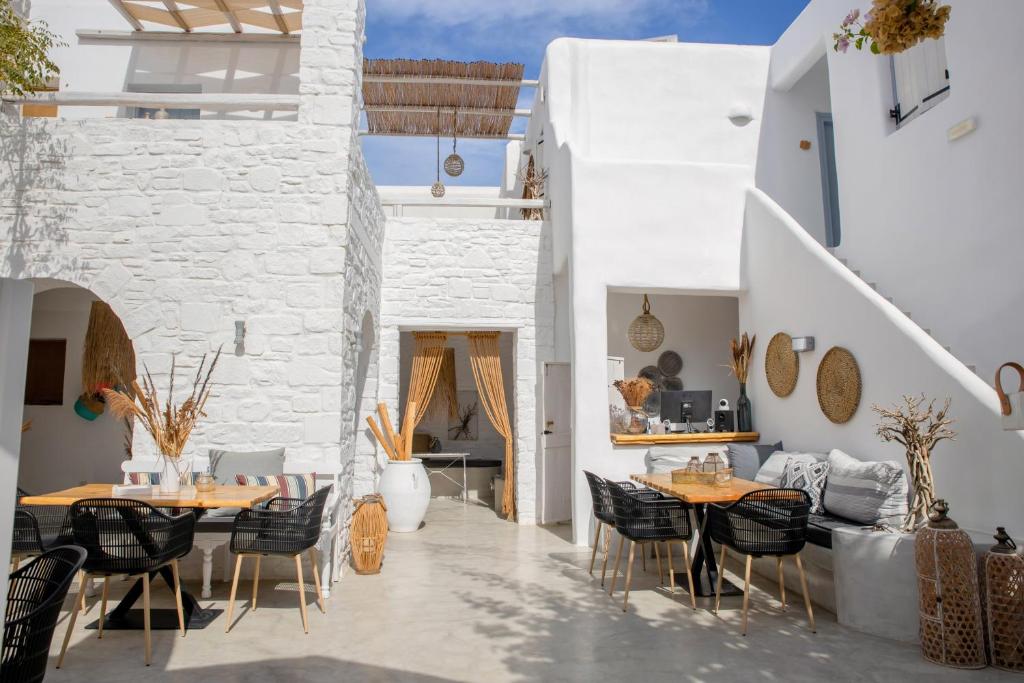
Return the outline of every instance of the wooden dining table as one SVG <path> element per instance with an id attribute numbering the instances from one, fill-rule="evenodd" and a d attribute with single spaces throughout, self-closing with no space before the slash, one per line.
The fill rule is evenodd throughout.
<path id="1" fill-rule="evenodd" d="M 142 501 L 155 507 L 193 510 L 199 517 L 208 509 L 223 508 L 237 508 L 250 509 L 276 496 L 279 491 L 278 486 L 215 486 L 209 491 L 199 491 L 193 486 L 185 486 L 174 494 L 161 493 L 156 485 L 147 492 L 116 496 L 113 484 L 85 484 L 79 486 L 40 495 L 25 496 L 18 502 L 23 505 L 45 505 L 68 506 L 81 500 L 97 498 L 121 498 Z M 141 610 L 131 609 L 143 592 L 141 576 L 114 609 L 109 612 L 104 622 L 104 630 L 143 629 L 144 620 Z M 203 609 L 193 595 L 183 588 L 182 601 L 187 628 L 203 629 L 224 610 L 216 609 Z M 179 628 L 176 609 L 153 609 L 151 613 L 151 629 L 174 630 Z M 168 566 L 149 574 L 150 581 L 158 572 L 174 592 L 173 574 Z M 85 627 L 91 629 L 98 628 L 98 620 Z"/>
<path id="2" fill-rule="evenodd" d="M 725 504 L 734 502 L 751 491 L 773 488 L 771 485 L 733 477 L 725 484 L 673 483 L 670 473 L 632 474 L 631 479 L 650 488 L 680 500 L 692 506 L 698 532 L 698 544 L 693 556 L 691 568 L 694 584 L 694 595 L 702 597 L 714 596 L 718 570 L 710 536 L 705 530 L 707 505 L 714 503 Z M 723 579 L 722 595 L 742 595 L 741 588 Z M 685 574 L 677 573 L 676 584 L 686 587 L 687 583 Z"/>

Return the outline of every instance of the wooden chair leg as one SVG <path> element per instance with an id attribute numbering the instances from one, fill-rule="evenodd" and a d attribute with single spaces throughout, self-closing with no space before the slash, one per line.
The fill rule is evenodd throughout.
<path id="1" fill-rule="evenodd" d="M 83 569 L 80 573 L 80 584 L 79 599 L 80 599 L 78 608 L 82 613 L 86 613 L 86 588 L 87 574 Z"/>
<path id="2" fill-rule="evenodd" d="M 675 591 L 674 570 L 672 549 L 670 540 L 666 544 L 668 560 L 668 567 L 670 590 L 670 594 L 674 595 Z"/>
<path id="3" fill-rule="evenodd" d="M 142 576 L 143 586 L 144 633 L 145 649 L 145 665 L 150 667 L 151 661 L 152 650 L 151 629 L 151 620 L 150 609 L 151 605 L 150 588 L 150 578 L 148 574 Z"/>
<path id="4" fill-rule="evenodd" d="M 749 601 L 750 579 L 753 557 L 747 554 L 745 563 L 744 582 L 744 588 L 742 614 L 742 635 L 745 636 L 747 631 Z"/>
<path id="5" fill-rule="evenodd" d="M 317 601 L 322 613 L 326 615 L 326 608 L 322 593 L 321 584 L 316 552 L 315 548 L 310 548 L 308 552 L 312 564 L 314 580 L 317 596 Z"/>
<path id="6" fill-rule="evenodd" d="M 296 567 L 298 584 L 301 615 L 303 624 L 304 632 L 308 635 L 308 625 L 303 575 L 301 564 L 301 555 L 297 554 L 295 557 L 295 563 Z"/>
<path id="7" fill-rule="evenodd" d="M 683 549 L 683 560 L 684 560 L 690 597 L 691 607 L 695 610 L 697 609 L 695 591 L 691 566 L 688 541 L 684 540 L 682 543 Z"/>
<path id="8" fill-rule="evenodd" d="M 659 584 L 664 586 L 664 575 L 659 546 L 659 542 L 655 542 L 651 544 L 653 545 L 659 574 Z"/>
<path id="9" fill-rule="evenodd" d="M 807 612 L 811 630 L 812 632 L 816 633 L 816 627 L 806 578 L 802 564 L 800 555 L 799 553 L 794 556 L 800 579 L 801 584 L 801 588 L 803 592 L 805 605 Z"/>
<path id="10" fill-rule="evenodd" d="M 784 581 L 783 564 L 782 566 L 783 559 L 780 555 L 777 559 L 777 571 L 780 595 L 781 608 L 784 612 L 787 606 L 786 603 L 786 594 Z"/>
<path id="11" fill-rule="evenodd" d="M 182 637 L 186 637 L 186 630 L 184 616 L 182 597 L 182 593 L 180 581 L 180 574 L 177 559 L 173 559 L 171 563 L 172 574 L 175 586 L 175 600 L 180 632 Z"/>
<path id="12" fill-rule="evenodd" d="M 108 593 L 110 580 L 110 576 L 108 575 L 104 577 L 104 581 L 101 598 L 101 605 L 97 631 L 98 629 L 98 639 L 102 639 L 108 599 Z"/>
<path id="13" fill-rule="evenodd" d="M 630 545 L 627 568 L 626 573 L 623 606 L 623 612 L 627 611 L 629 591 L 630 589 L 636 542 L 631 540 Z M 643 545 L 641 545 L 641 554 L 645 555 L 645 549 Z"/>
<path id="14" fill-rule="evenodd" d="M 256 555 L 256 564 L 254 574 L 252 592 L 251 608 L 254 612 L 257 607 L 257 600 L 261 562 L 261 555 Z"/>
<path id="15" fill-rule="evenodd" d="M 593 576 L 594 564 L 595 566 L 598 544 L 600 539 L 602 523 L 600 520 L 597 520 L 596 525 L 592 554 L 589 571 L 590 575 Z"/>
<path id="16" fill-rule="evenodd" d="M 229 632 L 232 625 L 232 616 L 242 562 L 244 555 L 240 554 L 236 556 L 236 560 L 234 572 L 228 605 L 225 627 L 225 633 Z"/>
<path id="17" fill-rule="evenodd" d="M 721 547 L 720 559 L 718 565 L 718 575 L 716 585 L 715 595 L 716 597 L 714 614 L 719 615 L 721 594 L 725 570 L 726 550 L 724 543 Z"/>
<path id="18" fill-rule="evenodd" d="M 613 595 L 620 564 L 624 541 L 624 536 L 620 535 L 613 572 L 612 579 L 609 590 L 609 595 Z"/>
<path id="19" fill-rule="evenodd" d="M 641 553 L 642 563 L 642 568 L 645 573 L 647 570 L 647 555 L 646 551 Z"/>
<path id="20" fill-rule="evenodd" d="M 605 583 L 606 572 L 610 555 L 611 547 L 611 535 L 612 527 L 605 525 L 603 543 L 604 557 L 602 566 L 601 581 L 600 585 L 603 587 Z"/>
<path id="21" fill-rule="evenodd" d="M 79 610 L 80 597 L 76 595 L 70 610 L 70 616 L 67 630 L 64 637 L 61 650 L 56 667 L 58 669 L 62 667 L 72 632 L 73 632 Z M 84 591 L 84 581 L 80 585 L 80 591 Z"/>

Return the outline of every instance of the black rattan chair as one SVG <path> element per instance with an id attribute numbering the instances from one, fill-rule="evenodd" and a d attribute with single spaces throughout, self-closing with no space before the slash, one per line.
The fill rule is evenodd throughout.
<path id="1" fill-rule="evenodd" d="M 243 558 L 249 556 L 257 558 L 253 581 L 252 610 L 256 609 L 261 556 L 282 556 L 294 558 L 298 580 L 301 615 L 304 630 L 308 635 L 308 626 L 301 556 L 307 550 L 312 563 L 317 602 L 322 612 L 327 613 L 322 596 L 319 573 L 314 547 L 320 538 L 323 510 L 334 486 L 327 486 L 316 491 L 306 499 L 280 498 L 271 499 L 263 508 L 241 511 L 235 518 L 232 530 L 230 545 L 231 552 L 237 555 L 228 607 L 225 633 L 232 627 L 232 615 Z"/>
<path id="2" fill-rule="evenodd" d="M 609 594 L 614 592 L 624 541 L 628 538 L 630 545 L 626 572 L 623 611 L 627 609 L 636 544 L 640 544 L 642 553 L 646 544 L 651 543 L 657 551 L 659 543 L 665 542 L 668 558 L 671 593 L 675 593 L 675 584 L 671 545 L 674 540 L 681 542 L 689 587 L 691 606 L 696 609 L 688 545 L 693 536 L 693 529 L 690 519 L 689 509 L 682 501 L 650 492 L 641 492 L 625 487 L 618 483 L 605 480 L 611 499 L 614 513 L 615 527 L 620 536 Z M 661 565 L 659 556 L 659 575 Z"/>
<path id="3" fill-rule="evenodd" d="M 786 608 L 782 564 L 783 557 L 793 556 L 798 571 L 811 630 L 816 631 L 812 608 L 800 554 L 806 542 L 808 520 L 811 503 L 810 496 L 804 491 L 797 489 L 767 489 L 750 492 L 728 506 L 713 504 L 708 506 L 708 527 L 713 541 L 721 545 L 720 567 L 716 589 L 715 614 L 719 609 L 727 547 L 746 556 L 744 578 L 742 633 L 746 635 L 747 627 L 751 568 L 754 557 L 776 557 L 782 609 Z"/>
<path id="4" fill-rule="evenodd" d="M 605 531 L 604 544 L 604 557 L 600 585 L 604 586 L 610 551 L 611 531 L 615 526 L 614 513 L 611 497 L 604 479 L 588 471 L 584 471 L 592 496 L 593 511 L 596 521 L 595 535 L 589 572 L 592 576 L 596 559 L 597 547 L 600 542 L 602 527 Z M 624 488 L 634 491 L 641 495 L 657 499 L 662 496 L 655 491 L 643 487 L 639 487 L 631 481 L 616 482 Z M 659 573 L 661 568 L 659 556 Z M 644 565 L 646 569 L 646 560 Z"/>
<path id="5" fill-rule="evenodd" d="M 142 581 L 145 642 L 145 664 L 150 665 L 152 647 L 150 625 L 150 582 L 153 574 L 167 565 L 172 569 L 179 624 L 182 636 L 186 633 L 177 560 L 191 551 L 193 544 L 195 517 L 191 511 L 172 517 L 145 502 L 129 499 L 83 499 L 71 505 L 69 513 L 76 544 L 85 548 L 88 554 L 83 570 L 84 574 L 104 577 L 97 637 L 102 638 L 111 575 L 140 576 Z M 62 666 L 70 636 L 79 610 L 73 609 L 57 666 Z"/>
<path id="6" fill-rule="evenodd" d="M 39 555 L 51 549 L 73 543 L 73 538 L 67 506 L 46 505 L 30 506 L 20 504 L 16 507 L 12 545 L 12 571 L 17 568 L 18 563 L 26 558 Z M 19 500 L 29 494 L 19 487 L 18 492 Z"/>
<path id="7" fill-rule="evenodd" d="M 86 550 L 73 546 L 63 546 L 49 550 L 9 576 L 3 638 L 2 661 L 0 665 L 0 683 L 33 683 L 44 679 L 50 646 L 62 604 L 72 581 L 86 560 Z"/>

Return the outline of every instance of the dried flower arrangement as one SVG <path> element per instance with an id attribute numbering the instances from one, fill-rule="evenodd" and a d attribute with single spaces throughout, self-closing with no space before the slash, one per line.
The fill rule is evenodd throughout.
<path id="1" fill-rule="evenodd" d="M 622 396 L 627 406 L 634 410 L 640 410 L 648 397 L 656 386 L 648 379 L 640 377 L 622 380 L 616 380 L 613 384 Z"/>
<path id="2" fill-rule="evenodd" d="M 846 16 L 840 26 L 840 31 L 833 34 L 835 51 L 845 52 L 852 45 L 859 50 L 868 45 L 872 53 L 889 55 L 901 53 L 927 38 L 941 38 L 944 34 L 944 28 L 951 11 L 950 5 L 939 5 L 937 0 L 873 0 L 871 9 L 864 17 L 864 23 L 860 24 L 860 10 L 854 9 Z"/>
<path id="3" fill-rule="evenodd" d="M 750 337 L 746 332 L 738 339 L 732 339 L 730 344 L 731 356 L 730 362 L 728 366 L 733 375 L 735 375 L 740 384 L 746 384 L 749 374 L 750 360 L 752 356 L 752 352 L 756 339 L 756 335 Z"/>
<path id="4" fill-rule="evenodd" d="M 883 441 L 899 443 L 905 448 L 912 481 L 913 493 L 910 509 L 902 527 L 903 531 L 913 531 L 928 521 L 928 513 L 935 499 L 935 491 L 930 458 L 935 445 L 942 441 L 955 439 L 957 433 L 948 427 L 955 421 L 947 417 L 951 401 L 947 398 L 942 408 L 935 413 L 935 400 L 931 401 L 925 406 L 926 397 L 905 395 L 902 403 L 889 408 L 883 408 L 877 405 L 871 407 L 882 419 L 877 428 L 877 434 Z"/>
<path id="5" fill-rule="evenodd" d="M 135 379 L 130 384 L 131 392 L 103 389 L 103 395 L 113 414 L 120 419 L 136 418 L 152 437 L 161 455 L 174 463 L 180 460 L 184 448 L 199 419 L 206 416 L 204 409 L 212 388 L 211 378 L 221 353 L 219 348 L 211 363 L 207 366 L 207 355 L 202 357 L 193 382 L 191 392 L 181 404 L 176 406 L 173 402 L 176 359 L 172 357 L 169 386 L 166 402 L 161 401 L 150 372 L 147 367 L 142 386 Z"/>

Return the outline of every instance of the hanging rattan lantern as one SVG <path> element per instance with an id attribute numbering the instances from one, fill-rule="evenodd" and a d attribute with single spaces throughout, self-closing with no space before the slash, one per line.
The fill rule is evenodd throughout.
<path id="1" fill-rule="evenodd" d="M 1015 544 L 1003 527 L 997 527 L 996 543 L 986 555 L 984 564 L 986 599 L 986 620 L 988 633 L 989 655 L 992 666 L 1014 672 L 1024 672 L 1024 558 L 1019 553 Z"/>
<path id="2" fill-rule="evenodd" d="M 948 505 L 941 499 L 933 502 L 929 523 L 917 533 L 915 544 L 915 558 L 918 577 L 920 636 L 923 656 L 929 661 L 956 668 L 984 668 L 987 664 L 979 589 L 977 560 L 972 540 L 954 521 L 946 516 Z"/>
<path id="3" fill-rule="evenodd" d="M 632 346 L 641 352 L 648 352 L 656 350 L 662 343 L 664 339 L 664 326 L 650 311 L 650 304 L 648 296 L 644 293 L 643 301 L 642 314 L 633 320 L 628 329 L 628 337 Z"/>
<path id="4" fill-rule="evenodd" d="M 446 173 L 451 177 L 458 177 L 463 173 L 465 165 L 463 158 L 457 152 L 457 140 L 456 135 L 457 129 L 457 109 L 455 109 L 453 116 L 453 152 L 444 160 L 444 168 Z"/>

